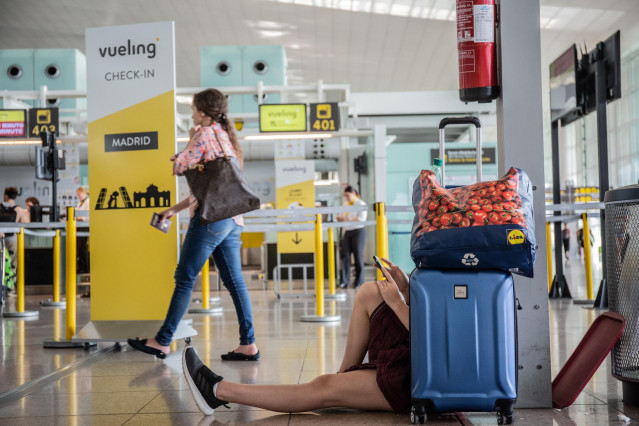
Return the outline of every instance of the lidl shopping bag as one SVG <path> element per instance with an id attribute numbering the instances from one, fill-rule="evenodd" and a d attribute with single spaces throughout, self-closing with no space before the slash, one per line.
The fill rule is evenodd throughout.
<path id="1" fill-rule="evenodd" d="M 411 238 L 411 255 L 417 266 L 422 268 L 489 269 L 500 269 L 532 278 L 535 255 L 535 241 L 531 183 L 524 170 L 512 168 L 498 181 L 481 182 L 468 186 L 445 188 L 440 185 L 432 171 L 423 169 L 413 188 L 413 205 L 415 214 Z"/>

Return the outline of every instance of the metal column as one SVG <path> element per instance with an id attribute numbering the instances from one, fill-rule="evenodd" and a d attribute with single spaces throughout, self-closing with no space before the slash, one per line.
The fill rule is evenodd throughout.
<path id="1" fill-rule="evenodd" d="M 511 166 L 523 167 L 529 175 L 534 188 L 534 209 L 537 245 L 537 258 L 534 270 L 534 280 L 515 275 L 516 292 L 523 309 L 518 312 L 519 332 L 518 336 L 519 352 L 519 391 L 517 408 L 551 407 L 551 385 L 547 274 L 545 232 L 544 179 L 543 130 L 540 40 L 540 0 L 509 0 L 500 2 L 500 81 L 502 96 L 497 101 L 498 159 L 499 172 L 504 173 Z"/>

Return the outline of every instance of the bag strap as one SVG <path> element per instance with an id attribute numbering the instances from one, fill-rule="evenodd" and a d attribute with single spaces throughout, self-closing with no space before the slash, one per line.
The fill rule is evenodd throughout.
<path id="1" fill-rule="evenodd" d="M 223 145 L 219 139 L 216 131 L 214 126 L 212 126 L 215 139 L 217 142 L 219 146 L 222 151 L 224 158 L 227 162 L 231 160 L 230 159 L 227 154 L 223 146 Z"/>

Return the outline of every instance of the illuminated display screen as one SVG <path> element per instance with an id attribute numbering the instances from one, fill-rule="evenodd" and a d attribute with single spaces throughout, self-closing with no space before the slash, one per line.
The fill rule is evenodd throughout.
<path id="1" fill-rule="evenodd" d="M 26 125 L 26 110 L 0 110 L 0 138 L 8 138 L 25 137 Z"/>
<path id="2" fill-rule="evenodd" d="M 306 104 L 262 104 L 259 111 L 260 125 L 260 132 L 301 132 L 306 131 Z"/>

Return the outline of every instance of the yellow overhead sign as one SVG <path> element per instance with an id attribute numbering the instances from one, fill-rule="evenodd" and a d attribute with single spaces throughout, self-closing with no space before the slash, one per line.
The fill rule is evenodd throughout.
<path id="1" fill-rule="evenodd" d="M 260 125 L 260 132 L 302 132 L 306 131 L 306 104 L 262 104 L 259 111 Z"/>

